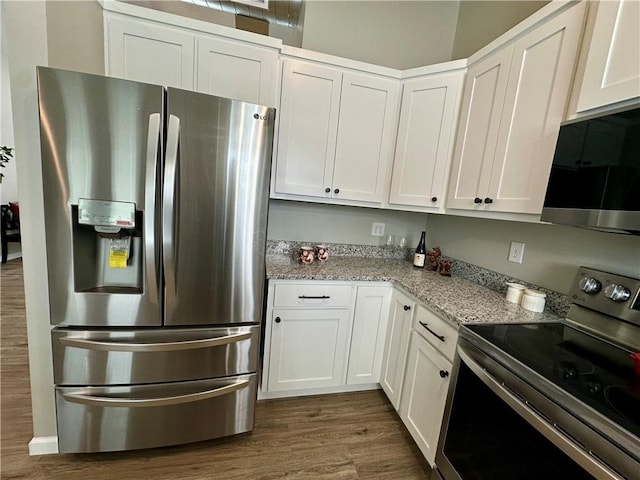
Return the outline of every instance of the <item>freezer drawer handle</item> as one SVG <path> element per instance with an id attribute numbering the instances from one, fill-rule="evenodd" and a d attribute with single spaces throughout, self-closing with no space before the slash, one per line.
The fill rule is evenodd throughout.
<path id="1" fill-rule="evenodd" d="M 329 299 L 332 297 L 325 295 L 317 296 L 313 296 L 301 295 L 297 297 L 300 299 Z"/>
<path id="2" fill-rule="evenodd" d="M 249 380 L 243 380 L 243 381 L 211 390 L 183 395 L 150 399 L 130 398 L 104 397 L 88 395 L 81 393 L 74 393 L 62 394 L 67 401 L 86 405 L 104 407 L 153 407 L 166 406 L 197 402 L 229 394 L 248 386 Z"/>
<path id="3" fill-rule="evenodd" d="M 133 352 L 163 352 L 204 348 L 226 345 L 248 339 L 252 336 L 252 332 L 246 332 L 227 336 L 194 340 L 174 342 L 154 343 L 138 343 L 108 342 L 69 337 L 60 338 L 60 342 L 65 346 L 95 350 L 110 351 Z"/>

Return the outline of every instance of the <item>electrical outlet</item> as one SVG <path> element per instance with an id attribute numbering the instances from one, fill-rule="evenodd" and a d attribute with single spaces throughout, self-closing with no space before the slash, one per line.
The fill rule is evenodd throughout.
<path id="1" fill-rule="evenodd" d="M 371 234 L 373 236 L 384 236 L 385 228 L 385 224 L 383 223 L 375 223 L 375 221 L 372 225 Z"/>
<path id="2" fill-rule="evenodd" d="M 508 260 L 511 262 L 522 264 L 525 245 L 524 243 L 516 242 L 511 242 Z"/>

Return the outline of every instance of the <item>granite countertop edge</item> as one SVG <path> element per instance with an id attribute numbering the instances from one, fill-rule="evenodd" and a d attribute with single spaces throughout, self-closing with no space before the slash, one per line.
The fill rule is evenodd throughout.
<path id="1" fill-rule="evenodd" d="M 547 309 L 540 313 L 529 312 L 518 305 L 506 301 L 502 293 L 464 278 L 453 276 L 442 276 L 436 272 L 420 269 L 415 269 L 409 261 L 402 259 L 355 257 L 332 257 L 324 264 L 317 263 L 305 265 L 287 255 L 272 254 L 266 256 L 266 275 L 268 280 L 311 280 L 361 282 L 388 282 L 416 298 L 422 304 L 440 316 L 458 325 L 486 323 L 512 323 L 557 322 L 562 318 Z"/>

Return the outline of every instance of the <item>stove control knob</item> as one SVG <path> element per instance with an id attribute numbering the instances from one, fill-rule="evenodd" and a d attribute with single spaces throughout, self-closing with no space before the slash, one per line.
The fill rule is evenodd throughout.
<path id="1" fill-rule="evenodd" d="M 579 284 L 579 288 L 583 291 L 588 294 L 595 294 L 599 292 L 602 287 L 601 282 L 596 279 L 589 277 L 585 276 L 581 278 Z"/>
<path id="2" fill-rule="evenodd" d="M 609 284 L 604 291 L 604 295 L 608 298 L 615 302 L 623 302 L 629 299 L 631 294 L 630 290 L 622 285 L 614 284 Z"/>

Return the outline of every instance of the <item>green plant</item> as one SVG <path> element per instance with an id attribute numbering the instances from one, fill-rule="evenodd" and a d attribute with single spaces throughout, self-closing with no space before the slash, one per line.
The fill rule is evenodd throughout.
<path id="1" fill-rule="evenodd" d="M 0 167 L 4 168 L 11 158 L 13 158 L 13 153 L 11 152 L 15 149 L 5 146 L 0 146 Z M 2 183 L 2 178 L 3 180 L 4 174 L 3 173 L 0 173 L 0 183 Z"/>

